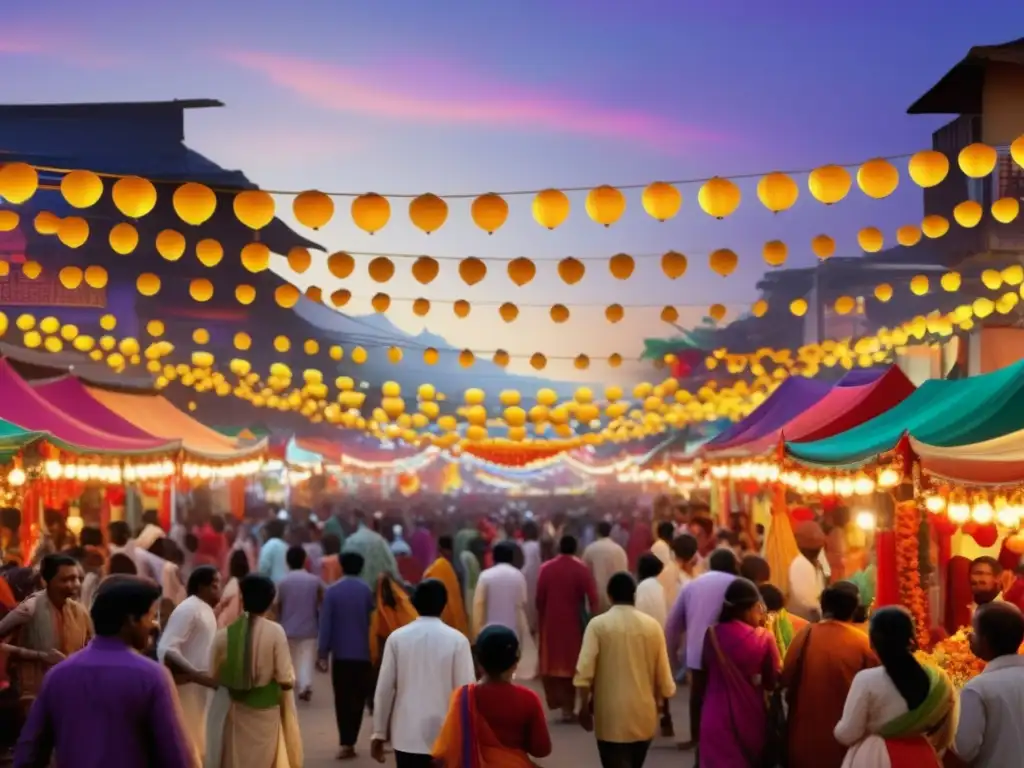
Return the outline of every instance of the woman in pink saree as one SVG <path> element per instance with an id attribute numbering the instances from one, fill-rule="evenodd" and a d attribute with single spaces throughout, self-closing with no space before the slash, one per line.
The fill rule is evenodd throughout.
<path id="1" fill-rule="evenodd" d="M 777 644 L 771 632 L 761 626 L 766 615 L 757 586 L 745 579 L 738 578 L 727 589 L 719 624 L 707 630 L 702 662 L 707 673 L 707 691 L 701 715 L 699 765 L 703 768 L 760 768 L 764 763 L 768 749 L 768 718 L 767 695 L 776 687 L 781 667 Z"/>

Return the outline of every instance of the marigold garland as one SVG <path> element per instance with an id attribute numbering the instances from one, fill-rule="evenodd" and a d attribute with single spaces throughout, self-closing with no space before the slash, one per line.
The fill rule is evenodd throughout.
<path id="1" fill-rule="evenodd" d="M 914 619 L 919 647 L 924 648 L 929 645 L 929 622 L 927 598 L 921 583 L 919 556 L 918 533 L 921 522 L 921 513 L 915 500 L 897 502 L 894 523 L 896 546 L 896 564 L 900 601 L 911 613 Z"/>
<path id="2" fill-rule="evenodd" d="M 938 642 L 930 652 L 919 651 L 914 655 L 921 663 L 933 665 L 945 671 L 955 686 L 960 689 L 974 677 L 984 670 L 986 664 L 971 652 L 966 629 L 962 628 L 953 635 Z"/>

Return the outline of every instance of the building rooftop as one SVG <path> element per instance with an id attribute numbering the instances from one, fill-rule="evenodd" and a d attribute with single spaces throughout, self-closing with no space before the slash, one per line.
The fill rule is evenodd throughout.
<path id="1" fill-rule="evenodd" d="M 1024 37 L 1002 44 L 972 47 L 964 58 L 952 68 L 934 85 L 908 108 L 908 114 L 980 114 L 982 110 L 982 97 L 985 72 L 989 65 L 995 63 L 1009 64 L 1024 67 Z"/>

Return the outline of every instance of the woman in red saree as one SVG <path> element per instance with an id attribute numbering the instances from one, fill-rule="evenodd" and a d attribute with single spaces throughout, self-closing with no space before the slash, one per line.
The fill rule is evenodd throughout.
<path id="1" fill-rule="evenodd" d="M 544 711 L 539 697 L 529 689 L 512 683 L 519 658 L 519 644 L 515 632 L 503 626 L 493 625 L 484 629 L 478 636 L 476 645 L 477 659 L 485 674 L 479 683 L 462 687 L 453 694 L 447 716 L 431 753 L 443 768 L 531 768 L 530 755 L 539 758 L 548 756 L 552 748 Z"/>
<path id="2" fill-rule="evenodd" d="M 854 677 L 841 718 L 833 731 L 837 741 L 849 747 L 842 768 L 941 768 L 940 756 L 954 741 L 957 719 L 955 690 L 945 673 L 934 667 L 921 665 L 914 657 L 915 639 L 914 622 L 909 612 L 901 606 L 889 606 L 875 611 L 870 624 L 870 643 L 883 666 L 862 671 Z"/>

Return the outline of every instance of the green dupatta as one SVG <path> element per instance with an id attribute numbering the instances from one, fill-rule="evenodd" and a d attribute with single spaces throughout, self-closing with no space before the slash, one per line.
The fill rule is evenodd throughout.
<path id="1" fill-rule="evenodd" d="M 792 622 L 787 611 L 783 608 L 771 615 L 770 622 L 770 627 L 776 643 L 781 659 L 785 659 L 788 650 L 794 638 L 795 634 Z"/>
<path id="2" fill-rule="evenodd" d="M 246 612 L 227 627 L 227 651 L 225 660 L 220 669 L 220 681 L 228 690 L 232 699 L 251 708 L 262 710 L 271 709 L 280 705 L 281 697 L 281 689 L 277 681 L 272 681 L 265 686 L 254 687 L 252 680 L 252 624 L 255 618 Z"/>
<path id="3" fill-rule="evenodd" d="M 886 739 L 920 735 L 926 735 L 938 729 L 951 712 L 954 702 L 954 690 L 952 684 L 946 675 L 937 668 L 925 664 L 924 669 L 929 678 L 930 686 L 927 698 L 920 706 L 886 723 L 880 730 L 878 735 Z"/>

